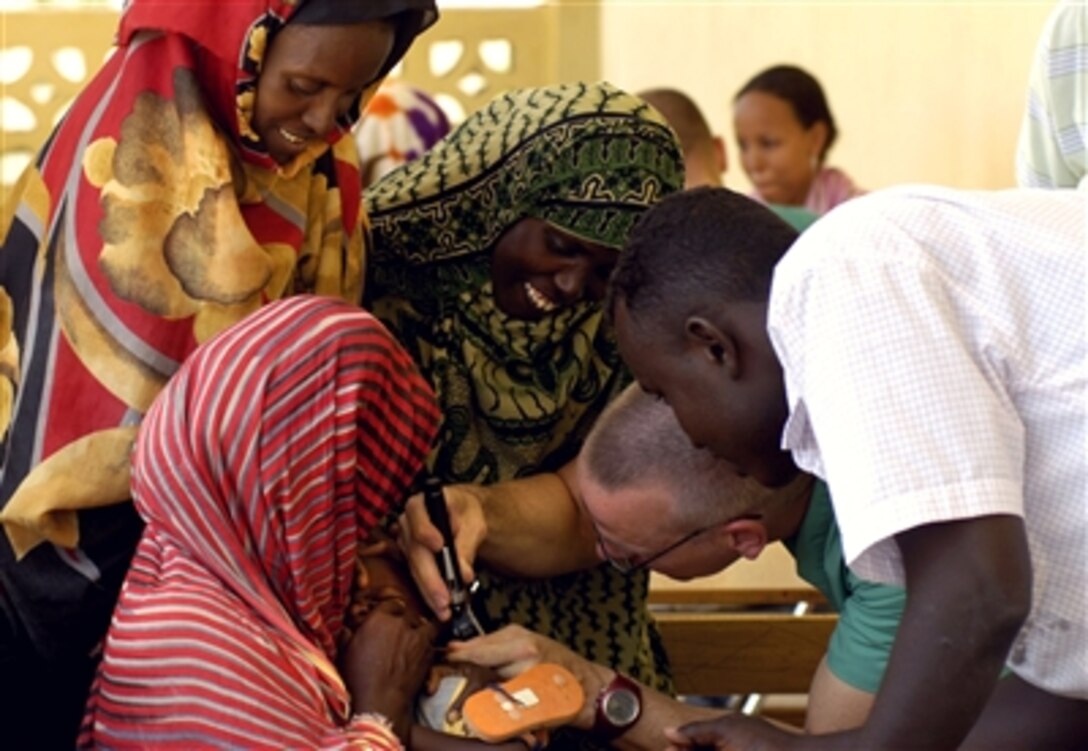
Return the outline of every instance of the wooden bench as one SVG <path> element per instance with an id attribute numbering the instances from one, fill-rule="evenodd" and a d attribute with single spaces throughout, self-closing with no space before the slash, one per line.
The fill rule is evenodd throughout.
<path id="1" fill-rule="evenodd" d="M 739 562 L 717 575 L 682 583 L 655 575 L 651 581 L 650 602 L 663 637 L 678 693 L 691 696 L 748 696 L 745 707 L 761 707 L 760 714 L 799 726 L 803 724 L 805 707 L 803 697 L 825 652 L 838 615 L 823 613 L 795 615 L 792 609 L 802 602 L 801 611 L 825 605 L 825 597 L 795 574 L 793 558 L 780 546 L 772 546 L 756 562 Z M 803 695 L 799 700 L 783 700 L 781 695 Z"/>
<path id="2" fill-rule="evenodd" d="M 837 614 L 792 615 L 788 613 L 728 613 L 672 611 L 655 613 L 672 669 L 677 690 L 681 694 L 716 696 L 736 694 L 783 694 L 806 693 L 815 670 L 824 654 L 831 634 L 837 622 Z"/>

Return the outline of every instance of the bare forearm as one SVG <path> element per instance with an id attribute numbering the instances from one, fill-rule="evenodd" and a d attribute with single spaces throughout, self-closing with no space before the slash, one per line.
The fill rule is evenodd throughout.
<path id="1" fill-rule="evenodd" d="M 610 742 L 611 747 L 636 751 L 657 751 L 667 745 L 663 729 L 696 721 L 708 719 L 722 714 L 722 710 L 688 705 L 670 696 L 642 685 L 642 709 L 638 721 L 621 736 Z M 576 727 L 591 731 L 595 717 L 597 697 L 615 674 L 612 669 L 571 654 L 566 661 L 566 667 L 576 674 L 585 692 L 585 706 L 575 722 Z"/>
<path id="2" fill-rule="evenodd" d="M 817 669 L 810 688 L 807 705 L 805 721 L 805 732 L 812 734 L 824 734 L 857 728 L 864 725 L 874 702 L 874 694 L 851 686 L 831 672 L 826 654 Z"/>
<path id="3" fill-rule="evenodd" d="M 598 563 L 592 529 L 572 491 L 573 483 L 567 484 L 574 466 L 568 465 L 556 473 L 547 473 L 477 488 L 487 526 L 487 533 L 479 550 L 479 558 L 500 571 L 524 577 L 550 577 L 591 567 Z"/>
<path id="4" fill-rule="evenodd" d="M 1031 597 L 1031 564 L 1021 519 L 1009 516 L 992 516 L 958 522 L 929 525 L 898 536 L 907 573 L 908 601 L 888 671 L 901 679 L 886 682 L 873 710 L 871 728 L 885 738 L 904 737 L 899 733 L 910 732 L 915 743 L 933 749 L 957 747 L 972 727 L 994 687 L 1011 644 L 1028 613 Z"/>
<path id="5" fill-rule="evenodd" d="M 675 727 L 691 722 L 709 719 L 721 715 L 722 710 L 686 704 L 668 696 L 643 687 L 643 703 L 642 714 L 634 726 L 618 739 L 612 742 L 613 747 L 634 751 L 657 751 L 665 746 L 667 742 L 663 732 L 666 727 Z"/>
<path id="6" fill-rule="evenodd" d="M 594 727 L 597 699 L 602 689 L 612 681 L 616 673 L 611 667 L 593 662 L 559 643 L 516 625 L 509 625 L 499 630 L 466 642 L 452 642 L 448 657 L 453 662 L 468 662 L 496 669 L 503 678 L 513 677 L 542 662 L 563 666 L 576 677 L 584 692 L 584 700 L 580 713 L 569 723 L 574 727 L 588 731 Z M 629 749 L 661 749 L 667 744 L 664 728 L 720 715 L 721 711 L 686 705 L 669 696 L 642 686 L 642 712 L 637 722 L 618 739 L 612 741 L 613 746 Z"/>
<path id="7" fill-rule="evenodd" d="M 823 742 L 805 743 L 805 748 L 903 748 L 954 749 L 962 742 L 981 712 L 996 683 L 1009 648 L 1030 606 L 1031 570 L 1022 522 L 1014 517 L 994 516 L 922 527 L 897 536 L 907 573 L 908 601 L 884 681 L 866 725 L 859 731 L 824 737 Z"/>

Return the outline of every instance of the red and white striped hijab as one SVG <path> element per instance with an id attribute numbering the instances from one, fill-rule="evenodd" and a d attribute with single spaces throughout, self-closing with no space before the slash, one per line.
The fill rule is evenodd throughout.
<path id="1" fill-rule="evenodd" d="M 399 506 L 430 447 L 439 417 L 432 392 L 404 351 L 369 313 L 339 301 L 302 295 L 271 304 L 199 348 L 172 379 L 148 412 L 139 434 L 132 467 L 134 503 L 147 524 L 114 614 L 101 665 L 90 696 L 80 745 L 179 747 L 397 747 L 396 740 L 380 726 L 350 718 L 350 698 L 335 670 L 336 638 L 348 600 L 357 546 L 385 515 Z"/>

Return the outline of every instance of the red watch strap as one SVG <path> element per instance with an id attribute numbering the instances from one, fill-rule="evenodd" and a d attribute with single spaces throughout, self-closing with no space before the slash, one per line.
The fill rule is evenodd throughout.
<path id="1" fill-rule="evenodd" d="M 641 714 L 642 708 L 641 704 L 642 700 L 641 688 L 638 683 L 617 672 L 608 684 L 603 687 L 598 693 L 595 702 L 595 718 L 592 733 L 602 740 L 611 740 L 617 738 L 637 722 Z M 608 695 L 620 689 L 625 689 L 635 695 L 638 704 L 637 709 L 629 721 L 623 724 L 616 724 L 604 713 L 604 702 Z"/>

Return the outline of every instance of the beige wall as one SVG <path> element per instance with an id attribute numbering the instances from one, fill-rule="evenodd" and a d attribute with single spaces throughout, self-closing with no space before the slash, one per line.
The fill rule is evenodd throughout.
<path id="1" fill-rule="evenodd" d="M 727 137 L 731 164 L 725 180 L 732 188 L 748 189 L 732 138 L 730 104 L 733 94 L 752 74 L 769 65 L 789 61 L 811 70 L 823 83 L 840 129 L 839 141 L 830 155 L 829 163 L 842 167 L 865 187 L 874 188 L 905 182 L 927 182 L 970 188 L 998 188 L 1013 185 L 1013 156 L 1032 53 L 1053 0 L 908 2 L 857 0 L 849 2 L 748 2 L 673 0 L 641 3 L 636 0 L 602 0 L 602 76 L 630 90 L 669 84 L 684 89 L 700 104 L 714 128 Z"/>
<path id="2" fill-rule="evenodd" d="M 811 70 L 825 85 L 842 134 L 829 159 L 869 189 L 904 182 L 929 182 L 964 187 L 1002 188 L 1013 183 L 1012 162 L 1032 50 L 1053 0 L 748 0 L 549 0 L 543 7 L 519 11 L 447 11 L 442 22 L 415 45 L 405 65 L 406 77 L 437 92 L 448 92 L 470 109 L 508 86 L 599 75 L 631 90 L 671 84 L 687 90 L 703 108 L 715 129 L 726 136 L 732 164 L 726 179 L 733 188 L 748 189 L 731 135 L 730 99 L 738 87 L 755 72 L 777 62 L 794 62 Z M 98 47 L 107 45 L 116 20 L 113 12 L 86 12 L 87 18 L 58 24 L 61 13 L 50 11 L 34 14 L 4 11 L 2 47 L 82 45 L 76 37 L 91 36 Z M 58 88 L 44 103 L 36 101 L 30 88 L 53 75 L 33 66 L 21 80 L 4 80 L 3 94 L 27 103 L 40 120 L 31 132 L 8 132 L 8 122 L 0 122 L 0 157 L 29 158 L 52 125 L 54 110 L 83 82 L 56 79 Z M 511 70 L 489 70 L 476 49 L 481 40 L 509 38 L 515 48 Z M 442 76 L 423 76 L 433 45 L 452 40 L 463 46 L 458 64 Z M 469 96 L 459 86 L 470 73 L 487 84 L 477 95 Z M 35 66 L 51 65 L 47 48 L 35 56 Z M 88 75 L 98 64 L 88 60 Z"/>
<path id="3" fill-rule="evenodd" d="M 542 85 L 558 81 L 599 78 L 599 5 L 583 0 L 554 0 L 535 6 L 512 8 L 450 8 L 448 0 L 438 0 L 443 11 L 440 22 L 414 43 L 397 73 L 436 95 L 454 123 L 507 88 Z M 39 5 L 29 0 L 0 0 L 0 185 L 12 184 L 46 139 L 65 108 L 99 67 L 112 42 L 117 23 L 117 11 L 98 0 L 47 0 Z"/>

